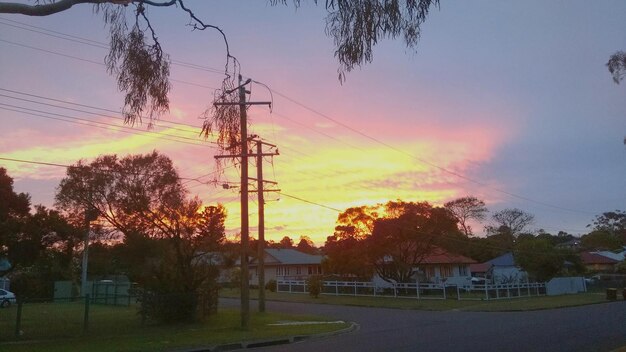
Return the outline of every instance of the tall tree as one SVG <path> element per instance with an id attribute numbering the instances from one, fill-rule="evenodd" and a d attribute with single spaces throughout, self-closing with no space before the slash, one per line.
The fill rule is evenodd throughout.
<path id="1" fill-rule="evenodd" d="M 534 215 L 531 214 L 516 208 L 507 208 L 493 214 L 492 217 L 493 224 L 486 227 L 487 232 L 490 234 L 504 234 L 508 232 L 511 236 L 516 237 L 520 234 L 528 230 L 528 227 L 534 223 Z"/>
<path id="2" fill-rule="evenodd" d="M 467 236 L 473 235 L 473 231 L 469 222 L 472 220 L 480 222 L 484 220 L 488 211 L 485 205 L 485 202 L 473 196 L 469 196 L 463 197 L 444 203 L 444 207 L 452 213 L 457 220 L 464 234 Z"/>
<path id="3" fill-rule="evenodd" d="M 608 233 L 626 245 L 626 212 L 624 211 L 616 210 L 614 211 L 605 212 L 595 217 L 593 221 L 593 229 L 596 231 L 603 231 Z"/>
<path id="4" fill-rule="evenodd" d="M 389 282 L 409 282 L 413 273 L 414 269 L 435 247 L 437 239 L 450 233 L 458 231 L 455 218 L 444 208 L 434 207 L 426 202 L 415 203 L 389 202 L 385 207 L 393 209 L 394 217 L 384 218 L 376 220 L 372 234 L 367 240 L 369 258 L 379 276 Z M 397 211 L 404 208 L 402 212 Z"/>
<path id="5" fill-rule="evenodd" d="M 112 155 L 101 156 L 89 164 L 81 161 L 68 169 L 66 177 L 61 181 L 56 198 L 59 207 L 76 213 L 75 209 L 91 208 L 96 210 L 98 222 L 106 223 L 120 232 L 125 242 L 138 244 L 137 249 L 153 248 L 156 258 L 146 258 L 141 252 L 136 254 L 153 264 L 147 266 L 143 276 L 147 280 L 143 283 L 153 291 L 158 293 L 177 292 L 199 294 L 206 291 L 206 285 L 215 285 L 216 269 L 201 259 L 206 252 L 218 250 L 224 238 L 225 209 L 221 206 L 204 207 L 198 198 L 188 198 L 170 158 L 155 152 L 146 155 L 132 155 L 122 158 Z M 185 308 L 193 312 L 193 301 Z"/>
<path id="6" fill-rule="evenodd" d="M 300 236 L 300 238 L 298 244 L 296 245 L 296 249 L 302 252 L 310 254 L 317 254 L 318 250 L 313 242 L 310 237 L 306 236 Z"/>

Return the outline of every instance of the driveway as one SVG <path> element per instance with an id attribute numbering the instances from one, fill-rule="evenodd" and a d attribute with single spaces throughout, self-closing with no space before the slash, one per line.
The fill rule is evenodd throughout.
<path id="1" fill-rule="evenodd" d="M 257 351 L 309 351 L 314 352 L 353 351 L 608 351 L 626 344 L 626 302 L 618 302 L 560 309 L 524 312 L 467 312 L 453 311 L 437 312 L 297 303 L 267 302 L 267 310 L 298 314 L 315 314 L 358 323 L 361 329 L 348 334 L 287 345 L 262 348 Z M 238 305 L 238 300 L 223 300 L 224 305 Z M 251 301 L 251 310 L 256 309 L 256 301 Z"/>

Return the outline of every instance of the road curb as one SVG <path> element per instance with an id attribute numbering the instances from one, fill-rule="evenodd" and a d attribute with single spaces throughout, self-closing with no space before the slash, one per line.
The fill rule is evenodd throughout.
<path id="1" fill-rule="evenodd" d="M 295 343 L 310 340 L 327 338 L 356 331 L 360 328 L 360 325 L 354 322 L 350 322 L 350 326 L 340 330 L 325 333 L 306 335 L 297 335 L 286 337 L 272 339 L 256 340 L 224 344 L 212 346 L 201 347 L 186 349 L 179 349 L 173 351 L 177 352 L 212 352 L 235 351 L 246 349 Z"/>

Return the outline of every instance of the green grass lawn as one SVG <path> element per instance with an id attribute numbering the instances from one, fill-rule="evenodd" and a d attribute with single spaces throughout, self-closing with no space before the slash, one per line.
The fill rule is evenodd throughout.
<path id="1" fill-rule="evenodd" d="M 348 327 L 347 323 L 283 326 L 275 326 L 267 325 L 283 321 L 325 321 L 326 319 L 313 316 L 297 316 L 273 313 L 252 313 L 250 328 L 244 331 L 240 327 L 240 314 L 238 310 L 223 309 L 200 324 L 183 324 L 171 326 L 142 326 L 135 307 L 91 306 L 89 331 L 83 336 L 83 305 L 78 303 L 34 303 L 24 305 L 22 316 L 22 337 L 18 340 L 14 338 L 16 306 L 0 310 L 0 351 L 9 351 L 97 351 L 164 351 L 190 347 L 206 346 L 243 341 L 269 339 L 297 335 L 307 335 L 334 331 Z"/>
<path id="2" fill-rule="evenodd" d="M 267 300 L 309 303 L 331 304 L 389 308 L 427 310 L 443 311 L 448 310 L 477 311 L 517 311 L 559 308 L 607 302 L 604 293 L 586 293 L 571 295 L 529 297 L 497 300 L 463 300 L 459 301 L 455 299 L 419 299 L 406 297 L 400 298 L 388 297 L 344 296 L 322 295 L 318 298 L 312 298 L 308 294 L 296 293 L 279 293 L 266 291 Z M 219 292 L 222 297 L 240 297 L 237 289 L 224 289 Z M 258 291 L 254 289 L 251 293 L 252 298 L 258 297 Z M 621 294 L 617 299 L 622 301 Z"/>

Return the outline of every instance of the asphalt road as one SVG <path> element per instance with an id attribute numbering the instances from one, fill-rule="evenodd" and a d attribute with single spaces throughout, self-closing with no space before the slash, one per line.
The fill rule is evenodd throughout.
<path id="1" fill-rule="evenodd" d="M 268 311 L 273 311 L 300 314 L 315 314 L 342 320 L 356 322 L 361 329 L 347 334 L 320 339 L 309 340 L 292 344 L 255 349 L 255 351 L 345 352 L 354 351 L 556 351 L 610 351 L 618 347 L 626 346 L 626 302 L 620 301 L 611 303 L 561 309 L 523 312 L 467 312 L 453 311 L 437 312 L 297 303 L 267 302 Z M 224 305 L 237 305 L 239 300 L 221 300 Z M 251 308 L 256 309 L 256 301 L 251 301 Z"/>

